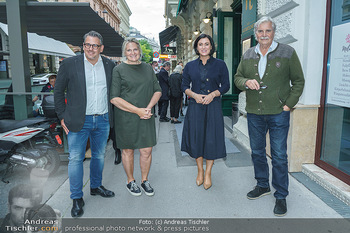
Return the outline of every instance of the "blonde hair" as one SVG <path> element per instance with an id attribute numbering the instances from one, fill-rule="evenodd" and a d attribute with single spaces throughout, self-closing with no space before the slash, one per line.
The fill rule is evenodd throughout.
<path id="1" fill-rule="evenodd" d="M 174 68 L 173 73 L 178 73 L 182 74 L 182 66 L 180 65 L 178 65 Z"/>
<path id="2" fill-rule="evenodd" d="M 125 51 L 127 44 L 131 43 L 135 43 L 137 45 L 138 49 L 140 52 L 140 56 L 139 60 L 141 61 L 142 55 L 142 51 L 141 46 L 138 40 L 134 38 L 126 38 L 123 43 L 122 46 L 122 56 L 125 60 Z"/>

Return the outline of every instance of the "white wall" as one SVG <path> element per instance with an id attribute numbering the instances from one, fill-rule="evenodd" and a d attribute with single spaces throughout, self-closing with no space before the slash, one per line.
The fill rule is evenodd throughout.
<path id="1" fill-rule="evenodd" d="M 320 104 L 323 63 L 325 30 L 326 10 L 326 4 L 327 0 L 258 0 L 258 15 L 260 16 L 266 14 L 272 16 L 276 23 L 276 30 L 275 39 L 279 42 L 288 44 L 295 49 L 301 62 L 303 68 L 305 79 L 305 86 L 304 91 L 299 101 L 300 104 L 309 105 L 316 105 Z"/>
<path id="2" fill-rule="evenodd" d="M 296 48 L 303 67 L 305 78 L 305 86 L 303 94 L 299 102 L 306 105 L 320 104 L 322 77 L 323 65 L 325 32 L 326 12 L 326 4 L 327 0 L 297 0 L 296 2 L 301 5 L 301 9 L 297 12 L 295 20 L 296 21 L 297 29 L 300 33 L 296 34 L 298 41 L 302 41 L 301 46 Z"/>

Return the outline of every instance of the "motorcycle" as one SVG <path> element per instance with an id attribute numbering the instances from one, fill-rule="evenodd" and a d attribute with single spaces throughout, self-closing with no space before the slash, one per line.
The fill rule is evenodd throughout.
<path id="1" fill-rule="evenodd" d="M 3 182 L 8 183 L 10 182 L 5 179 L 9 172 L 13 170 L 15 166 L 23 166 L 29 169 L 40 168 L 48 170 L 49 174 L 50 175 L 54 174 L 60 166 L 60 157 L 56 149 L 62 146 L 62 141 L 60 137 L 60 133 L 58 127 L 58 119 L 49 114 L 45 114 L 45 117 L 30 118 L 23 120 L 0 120 L 0 163 L 8 163 L 2 179 Z M 46 109 L 43 106 L 44 114 Z"/>

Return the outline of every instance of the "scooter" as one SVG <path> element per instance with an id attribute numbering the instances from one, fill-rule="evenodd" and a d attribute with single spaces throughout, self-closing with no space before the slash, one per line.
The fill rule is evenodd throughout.
<path id="1" fill-rule="evenodd" d="M 36 168 L 40 168 L 48 170 L 49 174 L 50 175 L 54 174 L 60 166 L 60 157 L 56 149 L 62 146 L 62 142 L 58 128 L 58 118 L 40 117 L 35 118 L 31 118 L 23 120 L 0 120 L 0 163 L 8 163 L 2 179 L 3 182 L 8 183 L 10 182 L 5 179 L 9 172 L 14 170 L 12 169 L 18 165 L 26 167 L 29 169 Z"/>

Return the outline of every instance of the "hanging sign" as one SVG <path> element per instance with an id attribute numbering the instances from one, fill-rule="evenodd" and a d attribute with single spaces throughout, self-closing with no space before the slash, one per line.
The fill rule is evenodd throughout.
<path id="1" fill-rule="evenodd" d="M 241 39 L 245 39 L 253 35 L 254 35 L 254 25 L 257 19 L 257 0 L 243 0 L 242 3 L 242 30 Z"/>
<path id="2" fill-rule="evenodd" d="M 161 54 L 176 55 L 176 47 L 162 47 L 161 50 Z"/>

